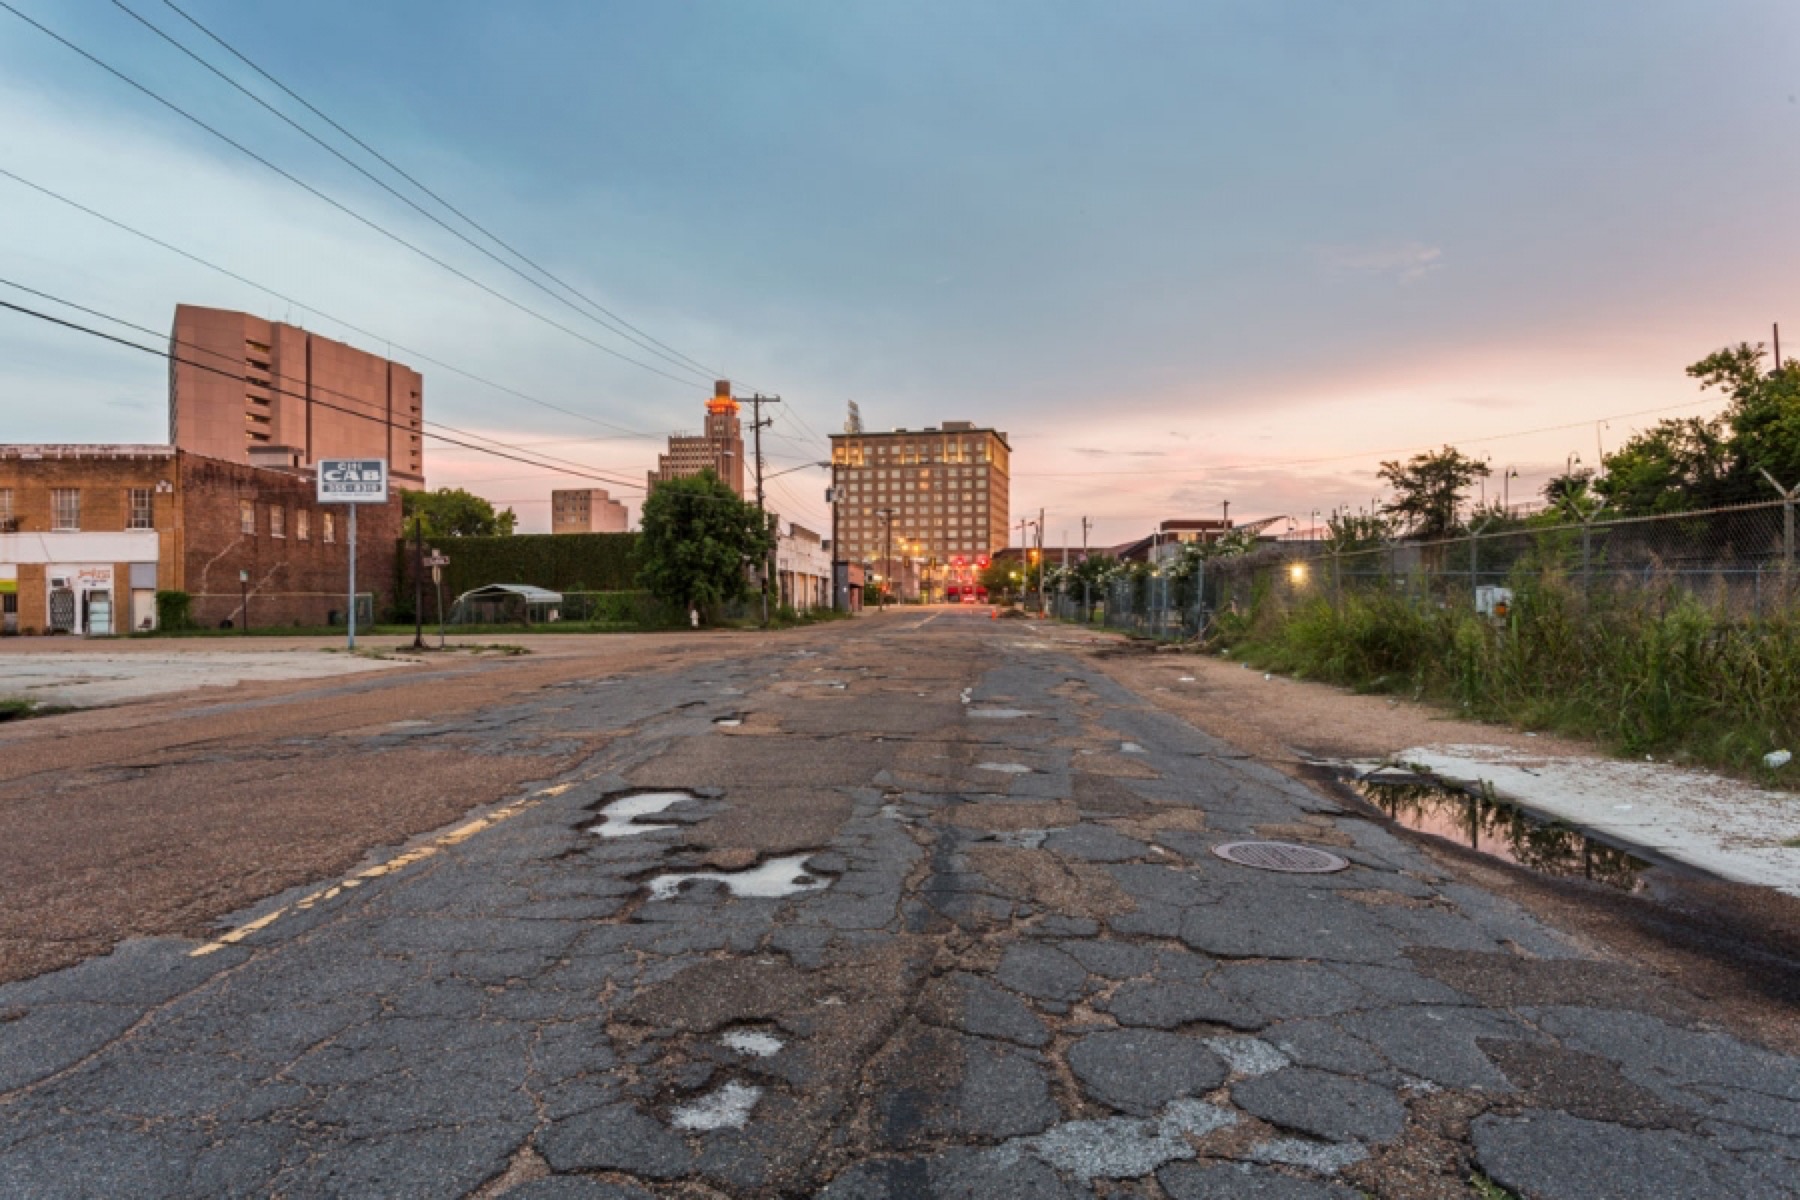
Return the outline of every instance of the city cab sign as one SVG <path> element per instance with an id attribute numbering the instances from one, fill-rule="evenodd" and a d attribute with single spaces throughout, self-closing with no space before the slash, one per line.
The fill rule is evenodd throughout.
<path id="1" fill-rule="evenodd" d="M 317 464 L 317 502 L 322 503 L 385 503 L 388 498 L 387 461 L 380 459 L 320 459 Z"/>

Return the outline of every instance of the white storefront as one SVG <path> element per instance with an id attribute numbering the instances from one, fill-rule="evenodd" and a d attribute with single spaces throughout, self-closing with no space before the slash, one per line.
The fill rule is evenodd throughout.
<path id="1" fill-rule="evenodd" d="M 153 529 L 115 532 L 35 532 L 0 534 L 0 593 L 18 591 L 21 565 L 41 566 L 49 629 L 84 635 L 112 635 L 154 625 L 154 593 L 157 585 L 158 535 Z"/>
<path id="2" fill-rule="evenodd" d="M 790 525 L 788 532 L 780 535 L 777 545 L 776 562 L 781 602 L 801 611 L 817 608 L 828 608 L 831 604 L 831 562 L 818 534 L 797 525 Z"/>

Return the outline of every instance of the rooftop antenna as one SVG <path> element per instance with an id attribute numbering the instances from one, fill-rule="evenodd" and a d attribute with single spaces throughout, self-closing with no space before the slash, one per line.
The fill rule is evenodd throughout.
<path id="1" fill-rule="evenodd" d="M 860 435 L 864 433 L 864 425 L 859 407 L 855 401 L 848 401 L 848 414 L 844 429 L 847 434 Z"/>

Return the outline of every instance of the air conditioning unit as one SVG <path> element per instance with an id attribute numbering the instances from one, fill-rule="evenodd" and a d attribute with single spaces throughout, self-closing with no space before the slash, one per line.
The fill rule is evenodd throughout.
<path id="1" fill-rule="evenodd" d="M 70 581 L 68 577 L 52 577 L 50 580 L 50 586 L 54 589 L 66 589 L 70 588 Z"/>

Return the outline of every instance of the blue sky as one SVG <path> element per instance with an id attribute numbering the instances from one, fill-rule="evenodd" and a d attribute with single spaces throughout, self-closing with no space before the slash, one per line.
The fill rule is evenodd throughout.
<path id="1" fill-rule="evenodd" d="M 421 3 L 284 5 L 183 0 L 183 7 L 409 171 L 606 307 L 714 371 L 786 397 L 772 447 L 781 467 L 815 456 L 853 398 L 877 428 L 971 419 L 1009 431 L 1015 448 L 1014 510 L 1048 509 L 1051 541 L 1093 515 L 1101 542 L 1126 539 L 1163 516 L 1298 514 L 1371 500 L 1379 460 L 1447 440 L 1521 470 L 1515 493 L 1655 416 L 1708 410 L 1681 367 L 1728 341 L 1763 340 L 1784 315 L 1800 345 L 1800 240 L 1800 6 L 1781 2 L 1458 5 L 1435 3 Z M 0 10 L 0 165 L 393 341 L 593 419 L 556 414 L 425 364 L 428 417 L 638 479 L 656 451 L 651 438 L 580 439 L 696 428 L 706 378 L 652 358 L 682 383 L 638 369 L 522 314 L 352 222 Z M 649 357 L 550 301 L 401 206 L 169 48 L 111 3 L 8 0 L 266 156 L 491 286 L 639 359 Z M 385 345 L 140 243 L 0 177 L 0 275 L 161 330 L 177 301 L 246 308 L 386 352 Z M 0 315 L 7 441 L 158 440 L 166 436 L 162 364 Z M 551 474 L 431 446 L 431 482 L 476 487 L 542 528 Z M 125 2 L 247 82 L 253 80 L 158 0 Z M 819 522 L 821 472 L 786 477 L 776 497 L 797 520 Z"/>

